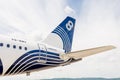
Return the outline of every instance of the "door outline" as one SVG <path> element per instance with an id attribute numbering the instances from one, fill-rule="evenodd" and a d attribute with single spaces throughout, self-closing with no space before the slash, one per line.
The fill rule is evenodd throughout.
<path id="1" fill-rule="evenodd" d="M 38 55 L 39 57 L 38 58 L 38 62 L 41 63 L 45 64 L 47 61 L 47 49 L 45 45 L 43 44 L 38 44 L 39 51 Z M 44 57 L 40 55 L 44 55 L 45 60 L 43 60 L 40 58 Z"/>

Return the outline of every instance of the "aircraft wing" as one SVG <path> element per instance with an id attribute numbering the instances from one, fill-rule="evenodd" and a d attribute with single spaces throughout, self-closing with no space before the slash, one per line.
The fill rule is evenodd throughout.
<path id="1" fill-rule="evenodd" d="M 108 46 L 105 46 L 93 48 L 84 50 L 77 51 L 65 54 L 61 55 L 61 58 L 65 60 L 69 59 L 73 59 L 72 60 L 71 62 L 75 62 L 80 60 L 85 57 L 96 54 L 102 52 L 110 50 L 115 48 L 117 48 L 111 45 Z"/>

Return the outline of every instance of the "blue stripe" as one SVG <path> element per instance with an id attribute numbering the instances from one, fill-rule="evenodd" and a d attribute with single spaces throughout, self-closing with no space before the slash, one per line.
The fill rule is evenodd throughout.
<path id="1" fill-rule="evenodd" d="M 28 67 L 30 67 L 24 70 L 24 71 L 35 70 L 33 69 L 38 69 L 46 67 L 48 67 L 48 65 L 42 65 L 38 63 L 35 62 L 28 65 Z M 54 63 L 48 62 L 45 64 L 57 65 L 59 63 Z M 23 70 L 19 71 L 22 72 L 22 71 Z M 32 66 L 31 67 L 31 65 L 32 65 Z"/>
<path id="2" fill-rule="evenodd" d="M 53 31 L 60 36 L 62 40 L 64 45 L 63 46 L 64 48 L 67 44 L 68 46 L 68 39 L 66 37 L 63 33 L 59 33 L 59 30 L 55 30 L 57 31 Z"/>
<path id="3" fill-rule="evenodd" d="M 41 58 L 44 57 L 46 56 L 46 58 L 54 58 L 52 59 L 46 59 L 47 62 L 49 60 L 59 62 L 63 61 L 64 60 L 60 60 L 59 55 L 58 53 L 47 52 L 48 53 L 42 53 L 43 52 L 44 52 L 46 51 L 41 51 L 41 52 L 41 54 L 40 51 L 40 50 L 33 50 L 31 51 L 30 51 L 24 54 L 15 61 L 6 72 L 5 75 L 9 74 L 13 74 L 18 72 L 23 70 L 20 70 L 23 68 L 24 69 L 23 67 L 25 66 L 25 68 L 28 66 L 27 64 L 33 61 L 35 61 L 39 60 L 39 58 L 40 57 L 40 59 L 43 59 L 45 60 L 45 58 Z M 52 62 L 51 64 L 57 64 L 53 62 Z M 59 59 L 57 60 L 52 60 L 54 59 Z M 39 54 L 41 55 L 39 57 Z M 36 63 L 38 63 L 37 61 Z M 47 55 L 48 54 L 50 55 Z"/>
<path id="4" fill-rule="evenodd" d="M 26 71 L 37 69 L 45 67 L 47 67 L 47 65 L 41 65 L 40 64 L 32 66 L 25 70 Z"/>
<path id="5" fill-rule="evenodd" d="M 34 58 L 30 60 L 25 63 L 24 63 L 24 65 L 22 65 L 15 73 L 19 71 L 20 72 L 23 71 L 26 67 L 29 67 L 29 65 L 32 65 L 32 63 L 31 62 L 33 61 L 33 63 L 39 63 L 39 62 L 37 62 L 38 58 Z M 58 62 L 58 63 L 54 63 L 54 62 L 46 62 L 46 64 L 45 65 L 47 65 L 48 64 L 49 65 L 49 64 L 53 64 L 54 65 L 54 64 L 62 63 L 63 62 L 63 60 L 52 60 L 52 59 L 46 59 L 46 58 L 41 57 L 40 60 L 46 60 L 46 61 L 55 61 L 55 62 Z M 24 68 L 22 69 L 22 68 Z M 44 64 L 43 64 L 44 65 Z M 21 69 L 21 70 L 20 69 Z M 19 70 L 20 70 L 20 71 Z"/>
<path id="6" fill-rule="evenodd" d="M 47 61 L 54 61 L 59 62 L 63 62 L 63 60 L 59 60 L 47 59 Z"/>
<path id="7" fill-rule="evenodd" d="M 20 69 L 18 69 L 13 73 L 20 73 L 23 69 L 27 67 L 34 62 L 38 63 L 37 62 L 38 58 L 34 58 L 30 60 L 23 64 L 23 65 L 18 68 Z M 32 61 L 33 61 L 33 62 L 32 63 Z"/>
<path id="8" fill-rule="evenodd" d="M 64 45 L 63 46 L 64 51 L 65 49 L 65 53 L 67 53 L 71 51 L 72 43 L 74 31 L 75 23 L 75 19 L 74 19 L 70 17 L 65 17 L 67 18 L 63 20 L 57 27 L 58 28 L 56 28 L 51 32 L 57 34 L 59 37 L 60 35 L 61 40 L 62 40 Z"/>
<path id="9" fill-rule="evenodd" d="M 63 28 L 59 27 L 57 28 L 60 28 L 63 32 L 63 33 L 66 37 L 65 38 L 67 39 L 68 45 L 70 44 L 70 40 L 67 34 Z"/>
<path id="10" fill-rule="evenodd" d="M 58 27 L 57 29 L 56 27 L 56 31 L 59 35 L 60 33 L 60 36 L 64 39 L 63 42 L 64 40 L 64 45 L 68 45 L 68 36 L 64 33 L 67 33 L 62 29 L 60 28 L 62 27 Z"/>
<path id="11" fill-rule="evenodd" d="M 46 62 L 46 64 L 41 64 L 37 62 L 33 62 L 29 64 L 24 67 L 23 69 L 19 70 L 20 71 L 15 73 L 18 73 L 26 71 L 35 69 L 39 69 L 43 67 L 45 67 L 51 65 L 57 65 L 59 63 Z M 39 66 L 40 67 L 35 67 L 35 66 Z"/>
<path id="12" fill-rule="evenodd" d="M 58 53 L 48 52 L 46 53 L 48 54 L 58 56 L 60 55 Z"/>
<path id="13" fill-rule="evenodd" d="M 38 58 L 33 58 L 29 60 L 25 62 L 23 62 L 25 63 L 21 65 L 20 63 L 18 67 L 20 67 L 15 71 L 15 70 L 12 70 L 16 72 L 13 73 L 19 72 L 18 71 L 28 63 L 32 61 L 38 60 Z M 17 67 L 15 68 L 16 70 Z"/>
<path id="14" fill-rule="evenodd" d="M 64 30 L 63 28 L 62 30 L 62 28 L 58 26 L 53 32 L 54 33 L 55 33 L 60 36 L 63 42 L 63 49 L 67 51 L 65 52 L 69 52 L 71 49 L 71 44 L 69 38 L 67 34 Z M 65 35 L 65 33 L 66 33 L 66 34 Z"/>
<path id="15" fill-rule="evenodd" d="M 48 58 L 52 58 L 59 59 L 61 58 L 59 56 L 55 56 L 47 55 Z"/>
<path id="16" fill-rule="evenodd" d="M 55 29 L 58 29 L 57 31 L 59 35 L 60 33 L 61 35 L 60 36 L 66 39 L 67 40 L 62 41 L 68 44 L 64 44 L 65 49 L 68 50 L 70 45 L 70 41 L 68 36 L 64 29 L 60 27 L 59 27 Z M 62 29 L 63 33 L 58 32 L 59 30 L 60 28 L 61 31 Z"/>

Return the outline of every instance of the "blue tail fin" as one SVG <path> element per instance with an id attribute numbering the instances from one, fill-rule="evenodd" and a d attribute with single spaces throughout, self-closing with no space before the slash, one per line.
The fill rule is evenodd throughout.
<path id="1" fill-rule="evenodd" d="M 63 49 L 65 52 L 66 53 L 70 52 L 72 47 L 72 43 L 74 31 L 75 21 L 76 20 L 70 17 L 67 17 L 64 21 L 57 26 L 58 27 L 54 29 L 48 36 L 45 40 L 46 43 L 51 45 L 55 47 Z"/>

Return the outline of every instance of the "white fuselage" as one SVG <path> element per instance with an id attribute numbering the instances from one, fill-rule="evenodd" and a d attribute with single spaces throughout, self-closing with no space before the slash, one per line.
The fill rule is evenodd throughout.
<path id="1" fill-rule="evenodd" d="M 36 70 L 41 69 L 48 67 L 52 67 L 62 63 L 65 61 L 61 59 L 60 58 L 60 53 L 64 53 L 64 51 L 56 48 L 54 48 L 43 43 L 38 43 L 26 41 L 16 39 L 7 37 L 1 36 L 0 41 L 0 61 L 1 59 L 0 64 L 0 75 L 11 75 L 21 73 L 28 72 Z"/>

